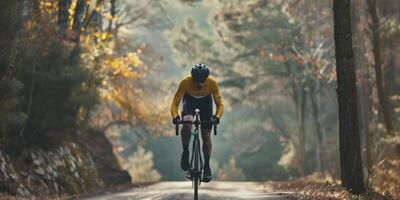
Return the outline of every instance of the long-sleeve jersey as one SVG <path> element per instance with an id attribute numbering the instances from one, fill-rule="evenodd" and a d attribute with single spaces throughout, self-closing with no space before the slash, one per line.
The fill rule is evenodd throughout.
<path id="1" fill-rule="evenodd" d="M 215 79 L 209 76 L 204 82 L 202 87 L 200 87 L 196 86 L 191 76 L 186 76 L 180 83 L 173 100 L 171 106 L 171 114 L 174 119 L 178 114 L 178 108 L 183 96 L 186 93 L 196 98 L 201 98 L 206 96 L 212 94 L 214 101 L 216 105 L 216 117 L 221 118 L 224 109 L 224 105 Z"/>

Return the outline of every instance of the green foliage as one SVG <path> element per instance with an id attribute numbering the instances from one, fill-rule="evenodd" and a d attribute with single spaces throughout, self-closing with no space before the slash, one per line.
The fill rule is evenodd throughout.
<path id="1" fill-rule="evenodd" d="M 2 95 L 2 97 L 0 105 L 0 116 L 1 128 L 0 133 L 5 133 L 9 131 L 8 129 L 13 126 L 20 126 L 26 119 L 27 118 L 26 113 L 18 109 L 24 100 L 19 94 L 23 87 L 23 83 L 17 80 L 18 79 L 14 79 L 10 81 L 9 85 Z"/>
<path id="2" fill-rule="evenodd" d="M 32 118 L 31 127 L 33 131 L 37 130 L 42 131 L 50 129 L 59 128 L 75 127 L 75 118 L 77 113 L 77 109 L 87 97 L 85 93 L 91 91 L 83 91 L 82 86 L 83 82 L 88 79 L 89 73 L 83 68 L 78 65 L 68 65 L 68 59 L 62 56 L 66 54 L 58 51 L 58 47 L 52 47 L 51 52 L 48 57 L 43 58 L 42 62 L 39 62 L 35 72 L 28 70 L 24 70 L 28 74 L 23 74 L 27 77 L 35 73 L 35 77 L 34 94 L 32 102 Z M 32 84 L 30 79 L 28 79 L 26 84 L 28 85 Z M 26 93 L 30 92 L 27 87 Z M 84 103 L 88 103 L 91 101 L 87 101 Z"/>
<path id="3" fill-rule="evenodd" d="M 74 135 L 78 124 L 78 111 L 83 108 L 89 108 L 98 102 L 96 89 L 86 87 L 89 80 L 94 81 L 93 73 L 78 62 L 72 62 L 70 54 L 72 49 L 69 41 L 60 39 L 56 28 L 57 24 L 55 20 L 51 20 L 47 18 L 54 8 L 45 6 L 53 4 L 40 4 L 44 7 L 35 8 L 37 12 L 46 11 L 40 15 L 40 13 L 31 13 L 30 6 L 41 2 L 29 4 L 20 3 L 13 6 L 26 6 L 23 29 L 10 29 L 1 33 L 0 42 L 5 44 L 8 48 L 1 48 L 1 66 L 14 65 L 10 75 L 12 79 L 4 85 L 2 81 L 1 90 L 0 112 L 1 120 L 0 125 L 2 148 L 17 155 L 23 148 L 32 147 L 48 148 L 60 145 L 66 135 Z M 17 14 L 11 9 L 9 15 L 0 15 L 1 22 L 9 20 Z M 15 62 L 11 60 L 14 47 L 17 55 Z M 14 32 L 13 38 L 9 35 Z M 2 80 L 5 75 L 1 74 Z M 6 3 L 10 6 L 14 5 Z"/>
<path id="4" fill-rule="evenodd" d="M 92 90 L 88 90 L 84 88 L 84 83 L 91 78 L 90 72 L 78 64 L 70 64 L 69 56 L 69 52 L 62 49 L 61 44 L 56 41 L 48 40 L 40 46 L 46 51 L 41 54 L 28 55 L 33 52 L 28 51 L 23 64 L 18 69 L 16 76 L 24 85 L 21 95 L 26 98 L 20 108 L 27 112 L 28 118 L 25 123 L 25 128 L 21 130 L 21 134 L 30 146 L 39 146 L 47 148 L 53 146 L 57 146 L 65 134 L 59 133 L 58 135 L 48 134 L 50 132 L 65 132 L 73 133 L 77 125 L 77 118 L 78 110 L 81 106 L 90 107 L 96 103 L 96 92 Z M 47 142 L 40 142 L 48 140 L 54 141 L 54 145 Z M 60 137 L 59 142 L 52 140 L 55 137 Z"/>

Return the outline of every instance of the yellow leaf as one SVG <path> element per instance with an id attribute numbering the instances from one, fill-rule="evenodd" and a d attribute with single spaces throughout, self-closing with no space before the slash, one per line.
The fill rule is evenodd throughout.
<path id="1" fill-rule="evenodd" d="M 112 20 L 113 18 L 113 16 L 111 14 L 107 13 L 103 13 L 103 17 L 108 20 Z"/>

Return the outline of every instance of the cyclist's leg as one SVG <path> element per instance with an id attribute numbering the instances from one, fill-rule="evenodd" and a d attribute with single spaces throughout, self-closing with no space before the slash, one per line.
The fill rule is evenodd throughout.
<path id="1" fill-rule="evenodd" d="M 211 151 L 212 147 L 211 136 L 210 138 L 211 129 L 204 128 L 203 127 L 201 136 L 202 135 L 203 146 L 204 164 L 203 182 L 208 182 L 212 180 L 213 178 L 211 170 L 209 160 L 210 162 Z"/>
<path id="2" fill-rule="evenodd" d="M 183 97 L 182 104 L 182 113 L 181 113 L 183 121 L 190 120 L 194 119 L 193 118 L 194 110 L 195 109 L 194 106 L 194 98 L 189 95 L 186 92 Z M 192 125 L 188 124 L 184 124 L 182 127 L 181 133 L 181 137 L 183 150 L 184 152 L 188 152 L 188 149 L 190 141 L 191 135 L 191 131 Z"/>
<path id="3" fill-rule="evenodd" d="M 187 151 L 190 149 L 188 149 L 190 141 L 191 136 L 191 132 L 192 126 L 191 124 L 184 124 L 182 127 L 181 133 L 181 137 L 182 143 L 183 151 Z M 183 121 L 190 121 L 194 118 L 193 117 L 192 115 L 186 115 L 184 116 L 183 117 Z"/>
<path id="4" fill-rule="evenodd" d="M 202 136 L 203 146 L 202 146 L 204 158 L 205 158 L 205 165 L 209 166 L 209 162 L 212 148 L 212 143 L 210 133 L 211 133 L 211 129 L 204 129 L 203 127 L 202 132 Z"/>
<path id="5" fill-rule="evenodd" d="M 189 146 L 191 135 L 191 125 L 189 124 L 184 124 L 181 131 L 181 138 L 183 151 L 181 157 L 181 166 L 182 170 L 187 171 L 188 171 L 190 167 L 189 158 Z M 183 118 L 183 120 L 190 120 L 192 119 L 192 115 L 184 115 Z"/>
<path id="6" fill-rule="evenodd" d="M 181 131 L 181 137 L 183 152 L 181 156 L 181 168 L 185 171 L 189 170 L 190 166 L 189 161 L 189 146 L 191 135 L 191 131 L 192 125 L 188 124 L 184 124 Z M 181 118 L 185 121 L 190 120 L 192 120 L 193 116 L 194 109 L 193 106 L 193 101 L 188 94 L 185 93 L 182 103 L 183 105 L 183 109 L 181 114 L 183 117 Z"/>
<path id="7" fill-rule="evenodd" d="M 212 126 L 212 123 L 202 124 L 201 128 L 202 130 L 203 151 L 203 152 L 205 159 L 205 164 L 208 164 L 209 156 L 211 155 L 212 145 L 210 134 L 211 132 Z M 200 116 L 201 120 L 209 120 L 211 119 L 213 110 L 212 105 L 212 99 L 211 95 L 205 97 L 204 98 L 200 104 Z M 208 156 L 208 160 L 207 158 L 206 156 Z"/>
<path id="8" fill-rule="evenodd" d="M 212 180 L 212 175 L 209 163 L 211 154 L 212 146 L 211 138 L 210 136 L 212 126 L 211 123 L 203 124 L 201 128 L 202 130 L 201 136 L 202 134 L 203 148 L 202 146 L 204 158 L 204 167 L 203 180 L 204 182 L 208 182 Z M 200 118 L 203 120 L 210 120 L 212 116 L 212 110 L 213 112 L 212 105 L 212 101 L 211 94 L 210 96 L 204 97 L 204 101 L 202 101 L 200 108 Z"/>

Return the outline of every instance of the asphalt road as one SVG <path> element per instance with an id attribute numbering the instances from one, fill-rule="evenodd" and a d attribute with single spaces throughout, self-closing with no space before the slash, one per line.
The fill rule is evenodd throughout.
<path id="1" fill-rule="evenodd" d="M 246 199 L 255 200 L 289 200 L 292 199 L 288 197 L 289 193 L 273 192 L 266 184 L 257 182 L 221 182 L 215 181 L 208 183 L 202 183 L 199 188 L 199 200 L 242 200 Z M 186 181 L 184 182 L 161 182 L 144 187 L 131 189 L 123 192 L 98 196 L 87 198 L 87 200 L 134 200 L 138 199 L 143 200 L 188 200 L 193 199 L 193 193 L 192 182 Z"/>

